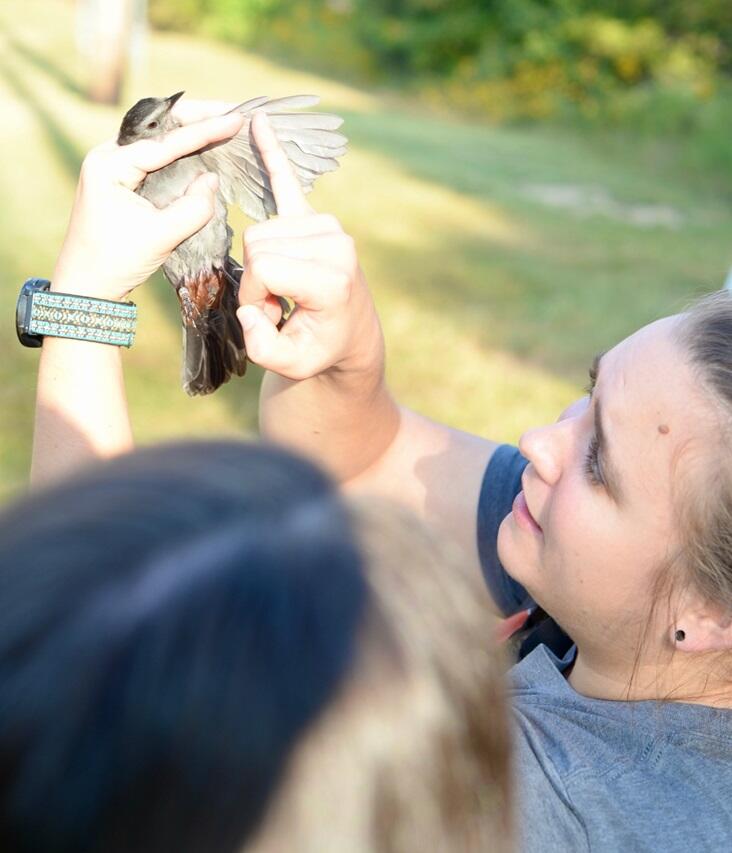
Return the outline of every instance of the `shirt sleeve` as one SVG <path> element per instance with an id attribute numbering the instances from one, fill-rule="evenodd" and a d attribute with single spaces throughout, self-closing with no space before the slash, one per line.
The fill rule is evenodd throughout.
<path id="1" fill-rule="evenodd" d="M 528 462 L 513 445 L 501 445 L 494 452 L 485 471 L 479 497 L 477 526 L 478 548 L 482 570 L 491 595 L 503 613 L 507 615 L 533 605 L 533 601 L 524 588 L 507 574 L 499 560 L 497 552 L 497 537 L 500 524 L 510 511 L 514 500 L 521 488 L 521 475 Z"/>

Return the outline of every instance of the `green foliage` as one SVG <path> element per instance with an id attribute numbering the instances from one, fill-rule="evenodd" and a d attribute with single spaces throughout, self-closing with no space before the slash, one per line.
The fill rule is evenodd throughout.
<path id="1" fill-rule="evenodd" d="M 377 57 L 385 70 L 404 73 L 451 72 L 462 56 L 476 54 L 490 22 L 486 7 L 469 0 L 378 0 L 371 2 L 357 0 L 353 5 L 352 24 L 359 40 Z"/>
<path id="2" fill-rule="evenodd" d="M 459 0 L 150 0 L 151 19 L 158 26 L 195 29 L 319 70 L 374 83 L 406 84 L 428 100 L 479 113 L 492 120 L 566 118 L 619 124 L 653 117 L 687 130 L 706 120 L 702 107 L 729 89 L 725 81 L 732 70 L 732 4 L 727 0 Z"/>
<path id="3" fill-rule="evenodd" d="M 149 13 L 151 23 L 159 29 L 182 30 L 191 30 L 242 43 L 251 38 L 256 25 L 264 20 L 279 4 L 278 0 L 149 0 Z"/>
<path id="4" fill-rule="evenodd" d="M 494 119 L 552 116 L 571 108 L 584 117 L 593 117 L 632 90 L 677 92 L 680 96 L 698 102 L 710 98 L 721 79 L 717 63 L 719 44 L 715 36 L 692 34 L 672 38 L 655 20 L 646 18 L 631 22 L 594 14 L 557 19 L 553 25 L 526 32 L 516 45 L 496 52 L 496 42 L 486 42 L 479 53 L 464 60 L 442 89 L 446 97 L 461 102 L 467 95 Z"/>

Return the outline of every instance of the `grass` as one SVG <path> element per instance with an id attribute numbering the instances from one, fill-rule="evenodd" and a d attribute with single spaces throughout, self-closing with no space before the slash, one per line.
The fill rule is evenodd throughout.
<path id="1" fill-rule="evenodd" d="M 289 68 L 220 44 L 179 35 L 151 34 L 145 64 L 128 83 L 126 106 L 143 96 L 186 89 L 191 96 L 240 100 L 256 94 L 320 93 L 326 108 L 342 113 L 352 145 L 340 171 L 322 180 L 311 198 L 317 209 L 335 213 L 355 238 L 383 320 L 387 340 L 390 382 L 400 400 L 439 420 L 501 440 L 515 441 L 523 429 L 552 419 L 578 393 L 591 357 L 653 318 L 675 311 L 696 293 L 718 287 L 729 263 L 732 215 L 713 179 L 701 183 L 671 168 L 663 145 L 617 148 L 575 131 L 497 128 L 429 113 L 394 94 L 384 96 Z M 84 99 L 85 69 L 74 48 L 72 5 L 44 0 L 5 0 L 0 10 L 0 93 L 5 130 L 0 139 L 3 226 L 0 233 L 0 497 L 14 494 L 26 481 L 31 438 L 36 353 L 19 347 L 13 329 L 14 304 L 20 283 L 30 275 L 49 275 L 64 232 L 80 162 L 86 149 L 115 133 L 123 110 L 91 105 Z M 180 333 L 175 299 L 168 285 L 157 277 L 139 291 L 140 319 L 138 342 L 126 356 L 130 405 L 137 438 L 142 443 L 183 435 L 247 435 L 255 430 L 259 373 L 255 370 L 210 398 L 191 400 L 179 388 Z M 666 205 L 683 215 L 682 227 L 639 227 L 602 213 L 549 207 L 533 198 L 528 190 L 538 183 L 602 188 L 624 205 Z M 247 222 L 236 212 L 231 220 L 239 233 Z"/>

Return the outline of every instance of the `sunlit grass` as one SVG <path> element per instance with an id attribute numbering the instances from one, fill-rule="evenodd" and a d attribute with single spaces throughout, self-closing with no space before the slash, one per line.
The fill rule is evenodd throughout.
<path id="1" fill-rule="evenodd" d="M 390 382 L 401 400 L 438 419 L 503 440 L 515 440 L 525 427 L 552 419 L 578 391 L 591 356 L 650 319 L 677 309 L 697 290 L 717 288 L 729 263 L 732 217 L 719 196 L 698 190 L 688 179 L 637 160 L 632 150 L 609 153 L 575 134 L 535 129 L 502 129 L 429 115 L 392 95 L 386 97 L 283 67 L 225 46 L 181 36 L 152 34 L 144 67 L 132 77 L 125 101 L 185 88 L 192 96 L 234 99 L 312 91 L 322 95 L 325 107 L 342 112 L 352 147 L 339 171 L 322 179 L 311 198 L 317 209 L 334 212 L 355 237 L 384 323 L 388 347 Z M 29 275 L 49 275 L 63 235 L 81 157 L 90 146 L 115 134 L 122 110 L 89 105 L 80 95 L 84 69 L 74 50 L 72 4 L 6 0 L 0 8 L 0 101 L 5 129 L 0 138 L 3 227 L 0 231 L 0 372 L 3 400 L 0 415 L 1 488 L 6 495 L 23 485 L 28 467 L 36 355 L 16 344 L 12 316 L 18 286 Z M 131 410 L 139 442 L 184 435 L 246 434 L 255 431 L 258 370 L 209 398 L 189 400 L 179 388 L 180 334 L 173 292 L 161 278 L 139 291 L 140 320 L 137 344 L 126 356 Z M 639 228 L 601 215 L 544 206 L 526 192 L 531 184 L 598 185 L 624 203 L 671 205 L 684 216 L 681 228 Z M 231 219 L 239 233 L 247 222 L 236 212 Z"/>

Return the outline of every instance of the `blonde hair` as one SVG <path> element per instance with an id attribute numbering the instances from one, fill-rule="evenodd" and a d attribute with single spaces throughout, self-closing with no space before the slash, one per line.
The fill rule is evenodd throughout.
<path id="1" fill-rule="evenodd" d="M 717 455 L 704 454 L 693 467 L 693 482 L 689 483 L 680 508 L 683 537 L 683 565 L 687 575 L 686 579 L 707 601 L 715 603 L 732 616 L 732 461 L 731 452 L 732 424 L 732 294 L 724 290 L 704 297 L 690 307 L 682 316 L 680 328 L 680 342 L 689 355 L 701 387 L 706 391 L 715 406 L 719 426 Z"/>
<path id="2" fill-rule="evenodd" d="M 508 714 L 504 682 L 505 666 L 493 640 L 494 624 L 482 578 L 467 569 L 459 555 L 431 534 L 409 514 L 392 504 L 372 499 L 351 504 L 354 526 L 367 559 L 371 604 L 361 630 L 356 663 L 338 698 L 320 717 L 295 752 L 287 774 L 255 842 L 245 849 L 259 853 L 278 853 L 297 849 L 298 853 L 413 853 L 417 851 L 492 851 L 504 853 L 512 849 L 511 834 Z"/>

